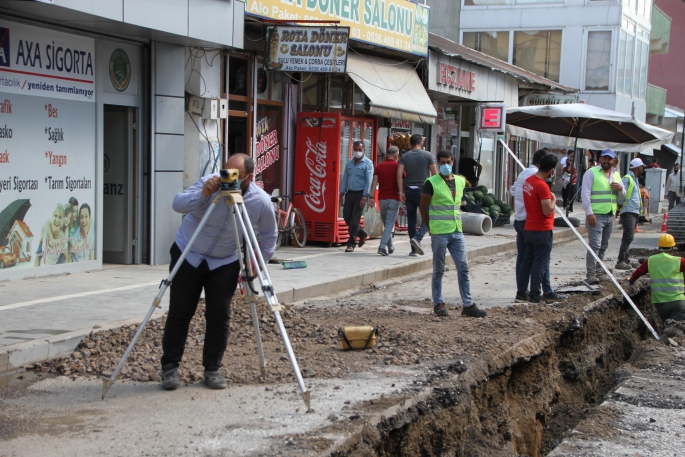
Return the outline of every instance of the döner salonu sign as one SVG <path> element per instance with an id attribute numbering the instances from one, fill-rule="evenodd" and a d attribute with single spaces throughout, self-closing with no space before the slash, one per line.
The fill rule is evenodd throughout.
<path id="1" fill-rule="evenodd" d="M 271 70 L 325 73 L 344 73 L 346 68 L 349 32 L 349 27 L 297 27 L 279 26 L 271 29 L 269 35 L 267 55 L 267 68 Z"/>

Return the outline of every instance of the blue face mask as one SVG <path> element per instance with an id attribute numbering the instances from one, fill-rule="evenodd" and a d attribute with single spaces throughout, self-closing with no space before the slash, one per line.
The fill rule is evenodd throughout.
<path id="1" fill-rule="evenodd" d="M 443 176 L 449 176 L 452 172 L 452 165 L 450 164 L 441 164 L 439 168 L 439 173 Z"/>

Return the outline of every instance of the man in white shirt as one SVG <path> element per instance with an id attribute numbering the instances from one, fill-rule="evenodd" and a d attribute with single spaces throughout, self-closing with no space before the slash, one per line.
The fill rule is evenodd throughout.
<path id="1" fill-rule="evenodd" d="M 669 211 L 675 206 L 680 204 L 681 200 L 680 185 L 680 164 L 676 162 L 673 167 L 673 172 L 669 175 L 667 183 L 667 188 L 668 208 Z"/>
<path id="2" fill-rule="evenodd" d="M 517 233 L 517 249 L 516 272 L 517 291 L 515 299 L 515 303 L 528 303 L 529 299 L 528 287 L 529 287 L 530 276 L 521 274 L 523 261 L 526 252 L 526 248 L 524 234 L 524 229 L 527 215 L 524 204 L 523 195 L 523 185 L 528 178 L 539 171 L 539 166 L 541 159 L 548 153 L 543 150 L 539 150 L 534 153 L 531 165 L 520 173 L 515 182 L 510 189 L 510 195 L 514 196 L 515 205 L 514 222 L 514 227 Z M 566 295 L 556 294 L 551 287 L 549 265 L 547 265 L 546 271 L 543 277 L 542 286 L 544 295 L 550 298 L 550 301 L 559 301 L 568 297 Z"/>

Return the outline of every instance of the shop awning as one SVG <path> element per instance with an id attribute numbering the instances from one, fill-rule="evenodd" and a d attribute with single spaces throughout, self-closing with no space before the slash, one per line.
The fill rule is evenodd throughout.
<path id="1" fill-rule="evenodd" d="M 387 118 L 432 124 L 436 121 L 437 113 L 416 71 L 414 66 L 381 58 L 348 53 L 347 71 L 349 75 L 369 99 L 369 107 L 364 111 L 370 114 Z"/>

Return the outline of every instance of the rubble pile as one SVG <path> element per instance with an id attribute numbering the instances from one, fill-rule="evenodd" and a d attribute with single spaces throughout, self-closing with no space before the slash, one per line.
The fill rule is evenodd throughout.
<path id="1" fill-rule="evenodd" d="M 334 306 L 305 305 L 296 307 L 286 305 L 281 314 L 304 378 L 332 378 L 381 366 L 429 364 L 466 357 L 480 357 L 501 352 L 522 339 L 538 333 L 543 327 L 554 328 L 571 320 L 588 298 L 580 295 L 561 306 L 539 306 L 515 305 L 509 308 L 492 308 L 486 320 L 460 317 L 460 308 L 451 307 L 449 318 L 439 318 L 432 314 L 432 304 L 429 299 L 417 301 L 401 300 L 392 303 L 358 304 L 353 300 L 336 302 Z M 273 316 L 262 303 L 258 305 L 260 327 L 267 364 L 267 376 L 261 377 L 249 306 L 240 298 L 233 298 L 229 339 L 222 369 L 229 383 L 289 382 L 295 379 Z M 36 372 L 75 377 L 92 377 L 111 374 L 137 329 L 136 325 L 89 333 L 70 357 L 50 360 L 32 367 Z M 118 378 L 142 382 L 158 382 L 161 374 L 162 339 L 166 315 L 149 322 Z M 205 303 L 201 301 L 190 326 L 183 362 L 178 371 L 184 383 L 200 382 L 203 378 L 202 353 L 205 328 L 204 317 Z M 343 351 L 337 329 L 347 325 L 374 325 L 379 331 L 376 347 L 362 351 Z"/>

